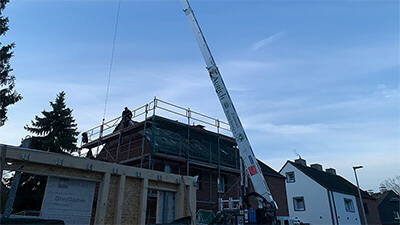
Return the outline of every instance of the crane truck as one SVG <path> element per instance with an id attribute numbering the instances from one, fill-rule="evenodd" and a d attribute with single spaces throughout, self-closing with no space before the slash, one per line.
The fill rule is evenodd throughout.
<path id="1" fill-rule="evenodd" d="M 233 103 L 217 66 L 206 41 L 191 7 L 188 0 L 181 0 L 182 6 L 196 39 L 206 64 L 207 69 L 217 95 L 238 146 L 239 152 L 244 165 L 244 168 L 250 179 L 253 185 L 255 192 L 250 193 L 243 197 L 247 203 L 250 196 L 256 196 L 258 203 L 257 223 L 262 224 L 276 224 L 276 211 L 278 207 L 272 196 L 250 144 Z M 224 210 L 220 208 L 220 210 L 214 222 L 219 222 L 225 224 L 242 224 L 249 219 L 246 214 L 249 204 L 247 204 L 236 210 Z"/>

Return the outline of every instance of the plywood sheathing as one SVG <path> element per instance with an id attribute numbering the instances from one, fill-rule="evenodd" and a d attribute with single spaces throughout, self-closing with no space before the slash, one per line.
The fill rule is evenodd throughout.
<path id="1" fill-rule="evenodd" d="M 141 187 L 142 180 L 129 177 L 126 178 L 125 190 L 125 194 L 123 204 L 122 215 L 122 219 L 121 223 L 124 224 L 140 224 L 139 221 L 140 210 L 139 203 L 140 203 L 141 191 L 142 190 L 137 187 Z"/>

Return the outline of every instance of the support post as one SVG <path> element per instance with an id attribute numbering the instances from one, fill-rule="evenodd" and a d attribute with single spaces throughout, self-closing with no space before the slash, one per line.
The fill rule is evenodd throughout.
<path id="1" fill-rule="evenodd" d="M 188 187 L 188 192 L 189 192 L 187 201 L 189 206 L 189 216 L 191 216 L 191 220 L 193 225 L 195 225 L 196 218 L 196 187 L 195 189 L 194 185 L 190 184 Z"/>
<path id="2" fill-rule="evenodd" d="M 14 176 L 14 177 L 12 185 L 5 207 L 3 214 L 4 217 L 7 218 L 9 217 L 12 211 L 12 207 L 14 202 L 20 181 L 21 176 L 21 172 L 16 172 Z"/>
<path id="3" fill-rule="evenodd" d="M 187 150 L 187 171 L 186 175 L 189 176 L 190 172 L 189 165 L 190 167 L 190 124 L 191 112 L 189 107 L 187 110 L 188 126 L 188 132 L 187 147 L 188 145 Z"/>
<path id="4" fill-rule="evenodd" d="M 184 183 L 180 182 L 179 189 L 178 187 L 178 192 L 176 197 L 176 201 L 175 218 L 178 219 L 183 217 L 184 215 L 184 200 L 185 196 Z"/>
<path id="5" fill-rule="evenodd" d="M 143 162 L 144 158 L 143 157 L 144 153 L 144 149 L 146 136 L 146 127 L 147 123 L 148 109 L 148 104 L 146 104 L 145 107 L 145 113 L 144 126 L 142 142 L 141 151 L 141 157 L 140 168 L 144 167 L 143 166 Z"/>
<path id="6" fill-rule="evenodd" d="M 114 224 L 121 224 L 122 216 L 123 205 L 125 190 L 126 175 L 124 174 L 123 173 L 120 177 L 119 182 L 118 192 L 116 206 L 115 215 L 115 219 Z"/>
<path id="7" fill-rule="evenodd" d="M 148 187 L 148 179 L 143 179 L 142 184 L 141 192 L 140 207 L 139 224 L 145 224 L 146 222 L 146 217 L 147 205 Z"/>
<path id="8" fill-rule="evenodd" d="M 109 172 L 106 172 L 103 176 L 102 182 L 100 184 L 98 201 L 97 202 L 95 220 L 95 224 L 97 225 L 101 225 L 105 224 L 105 217 L 107 206 L 108 198 L 110 183 L 110 178 L 111 176 Z"/>
<path id="9" fill-rule="evenodd" d="M 1 166 L 0 164 L 1 170 L 0 176 L 0 181 L 2 181 L 3 177 L 3 171 L 5 166 L 6 160 L 7 145 L 3 145 L 1 149 Z"/>

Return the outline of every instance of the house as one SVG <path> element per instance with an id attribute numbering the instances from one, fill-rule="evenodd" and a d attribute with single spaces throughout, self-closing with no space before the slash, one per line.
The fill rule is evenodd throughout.
<path id="1" fill-rule="evenodd" d="M 358 188 L 342 177 L 336 174 L 336 169 L 330 168 L 323 171 L 322 165 L 318 164 L 306 165 L 306 160 L 299 158 L 294 161 L 287 161 L 281 169 L 280 174 L 287 177 L 286 183 L 288 204 L 290 215 L 304 222 L 312 225 L 317 224 L 331 224 L 335 225 L 354 224 L 364 224 L 362 211 L 358 195 Z M 380 224 L 379 215 L 377 207 L 376 200 L 366 192 L 362 190 L 362 196 L 368 224 Z"/>
<path id="2" fill-rule="evenodd" d="M 376 197 L 380 216 L 380 218 L 382 225 L 399 225 L 400 223 L 400 196 L 395 193 L 394 191 L 390 190 L 382 190 L 382 192 L 380 193 L 375 193 L 371 196 Z"/>
<path id="3" fill-rule="evenodd" d="M 207 211 L 218 212 L 218 198 L 226 199 L 230 198 L 237 199 L 243 195 L 243 188 L 240 181 L 240 157 L 237 145 L 234 138 L 219 132 L 214 132 L 199 124 L 185 123 L 162 116 L 153 114 L 146 115 L 143 121 L 135 121 L 125 128 L 120 122 L 112 132 L 99 139 L 90 141 L 82 147 L 95 150 L 100 144 L 105 147 L 97 154 L 97 159 L 133 166 L 168 172 L 175 174 L 194 176 L 198 178 L 196 195 L 197 199 L 197 209 L 203 212 Z M 259 160 L 264 177 L 279 208 L 277 212 L 277 216 L 289 216 L 287 204 L 285 182 L 286 178 Z M 155 222 L 156 215 L 151 214 L 154 210 L 148 209 L 148 223 Z M 156 200 L 149 199 L 149 207 L 156 207 Z M 216 120 L 205 124 L 221 124 L 220 120 Z M 193 115 L 189 119 L 199 122 L 193 119 L 194 111 L 185 115 Z M 149 198 L 157 194 L 149 192 Z M 249 192 L 252 188 L 249 183 Z M 151 110 L 145 110 L 150 114 Z"/>

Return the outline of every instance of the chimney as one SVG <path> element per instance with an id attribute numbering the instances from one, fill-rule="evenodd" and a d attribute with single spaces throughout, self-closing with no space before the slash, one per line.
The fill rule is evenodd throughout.
<path id="1" fill-rule="evenodd" d="M 310 167 L 316 169 L 320 171 L 323 171 L 322 165 L 317 163 L 313 164 L 311 164 Z"/>
<path id="2" fill-rule="evenodd" d="M 296 158 L 295 163 L 305 166 L 306 166 L 306 160 L 302 159 L 299 157 L 299 159 L 297 159 Z"/>
<path id="3" fill-rule="evenodd" d="M 378 189 L 380 189 L 380 193 L 382 194 L 387 191 L 387 188 L 384 186 L 382 186 Z"/>
<path id="4" fill-rule="evenodd" d="M 326 172 L 331 174 L 336 175 L 336 170 L 333 168 L 328 168 L 327 167 Z"/>

